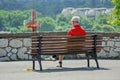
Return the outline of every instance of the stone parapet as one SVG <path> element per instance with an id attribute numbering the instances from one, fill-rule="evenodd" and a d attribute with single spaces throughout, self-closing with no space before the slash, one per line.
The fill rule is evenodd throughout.
<path id="1" fill-rule="evenodd" d="M 0 61 L 9 60 L 20 60 L 31 59 L 31 56 L 27 54 L 24 53 L 29 52 L 31 51 L 31 36 L 34 35 L 64 35 L 67 33 L 65 32 L 42 32 L 40 33 L 0 33 Z M 102 44 L 103 48 L 102 49 L 98 55 L 100 57 L 116 57 L 120 58 L 120 33 L 100 33 L 88 32 L 88 34 L 98 34 L 102 35 L 103 38 L 102 41 L 103 39 Z"/>

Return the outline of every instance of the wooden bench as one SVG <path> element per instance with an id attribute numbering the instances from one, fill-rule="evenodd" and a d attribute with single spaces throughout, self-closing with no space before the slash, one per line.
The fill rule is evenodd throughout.
<path id="1" fill-rule="evenodd" d="M 89 58 L 89 56 L 91 56 L 95 59 L 97 67 L 98 68 L 99 68 L 99 64 L 97 60 L 97 51 L 98 53 L 101 49 L 101 45 L 102 39 L 100 35 L 92 34 L 87 34 L 89 35 L 81 36 L 75 36 L 59 35 L 47 35 L 41 36 L 43 35 L 37 36 L 32 36 L 32 50 L 30 54 L 32 55 L 33 61 L 33 71 L 35 68 L 35 59 L 37 59 L 39 63 L 40 69 L 40 71 L 42 71 L 41 56 L 42 55 L 57 55 L 64 54 L 62 55 L 73 54 L 86 54 L 87 58 L 87 66 L 90 67 Z"/>

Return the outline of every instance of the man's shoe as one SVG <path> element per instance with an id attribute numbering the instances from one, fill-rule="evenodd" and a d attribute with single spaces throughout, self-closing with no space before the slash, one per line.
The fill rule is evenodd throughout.
<path id="1" fill-rule="evenodd" d="M 56 67 L 62 67 L 62 62 L 59 62 L 59 65 Z"/>
<path id="2" fill-rule="evenodd" d="M 56 59 L 51 56 L 47 57 L 49 58 L 45 58 L 45 60 L 50 61 L 56 61 Z"/>
<path id="3" fill-rule="evenodd" d="M 51 57 L 55 58 L 58 56 L 54 55 Z"/>

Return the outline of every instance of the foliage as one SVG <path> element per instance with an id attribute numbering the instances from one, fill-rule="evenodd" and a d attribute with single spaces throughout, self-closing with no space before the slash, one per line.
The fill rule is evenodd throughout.
<path id="1" fill-rule="evenodd" d="M 45 18 L 41 18 L 41 29 L 40 27 L 39 31 L 53 31 L 55 27 L 55 20 L 49 17 L 43 17 Z"/>
<path id="2" fill-rule="evenodd" d="M 0 31 L 18 32 L 27 32 L 30 30 L 28 29 L 27 28 L 27 27 L 23 25 L 24 20 L 25 20 L 29 21 L 31 16 L 31 10 L 19 11 L 21 10 L 10 11 L 0 10 Z M 39 29 L 37 29 L 38 32 L 43 31 L 68 31 L 71 27 L 71 19 L 73 15 L 69 15 L 65 16 L 61 14 L 56 15 L 56 18 L 53 18 L 48 16 L 44 17 L 44 16 L 40 14 L 42 13 L 37 12 L 37 21 L 40 22 L 41 26 Z M 80 16 L 80 22 L 81 26 L 82 26 L 88 31 L 106 32 L 120 32 L 120 26 L 114 25 L 109 25 L 107 24 L 108 16 L 104 14 L 99 14 L 101 15 L 97 16 L 95 20 L 91 18 L 89 18 L 79 15 L 77 16 Z"/>
<path id="3" fill-rule="evenodd" d="M 6 21 L 7 17 L 6 18 L 7 14 L 7 11 L 1 10 L 0 11 L 0 30 L 4 30 L 5 24 L 6 23 L 7 25 Z"/>
<path id="4" fill-rule="evenodd" d="M 80 25 L 86 29 L 86 31 L 91 31 L 91 30 L 93 23 L 94 20 L 92 18 L 88 18 L 83 16 L 78 15 L 80 16 Z"/>
<path id="5" fill-rule="evenodd" d="M 18 31 L 20 27 L 18 27 L 23 25 L 23 20 L 27 19 L 28 17 L 29 16 L 30 16 L 29 12 L 31 11 L 23 11 L 23 12 L 18 10 L 14 11 L 8 11 L 0 10 L 0 30 L 3 31 L 8 31 L 15 32 L 13 31 L 17 32 Z"/>
<path id="6" fill-rule="evenodd" d="M 38 33 L 40 31 L 68 31 L 71 26 L 71 17 L 74 15 L 63 16 L 65 15 L 59 14 L 62 10 L 63 8 L 68 7 L 78 8 L 87 7 L 91 8 L 103 7 L 109 8 L 113 7 L 113 3 L 112 5 L 111 0 L 0 0 L 0 31 L 18 32 L 27 32 L 30 30 L 25 26 L 23 24 L 24 20 L 30 21 L 31 17 L 31 9 L 35 8 L 35 9 L 37 12 L 37 21 L 40 22 L 41 26 L 38 30 L 37 28 Z M 100 14 L 95 20 L 91 18 L 89 18 L 79 15 L 77 16 L 80 16 L 80 22 L 81 26 L 82 26 L 88 31 L 108 31 L 120 32 L 120 26 L 116 25 L 109 25 L 107 24 L 108 18 L 108 16 L 104 14 Z M 113 11 L 112 14 L 111 20 L 112 24 L 114 23 L 118 23 L 119 25 L 120 16 L 119 14 L 120 10 L 120 0 L 112 0 L 115 6 Z"/>
<path id="7" fill-rule="evenodd" d="M 65 16 L 61 14 L 58 14 L 56 17 L 56 26 L 55 31 L 68 31 L 68 30 L 71 26 L 70 20 L 71 20 L 72 15 Z"/>
<path id="8" fill-rule="evenodd" d="M 108 18 L 109 17 L 105 14 L 101 14 L 97 16 L 96 19 L 96 23 L 101 24 L 107 24 Z"/>
<path id="9" fill-rule="evenodd" d="M 104 25 L 102 26 L 103 32 L 115 32 L 115 28 L 110 25 Z"/>
<path id="10" fill-rule="evenodd" d="M 111 14 L 110 20 L 109 23 L 116 25 L 120 25 L 120 0 L 112 0 L 113 4 L 114 4 L 114 8 Z"/>
<path id="11" fill-rule="evenodd" d="M 0 9 L 9 10 L 7 11 L 16 10 L 27 10 L 35 8 L 36 10 L 40 12 L 44 15 L 48 15 L 54 17 L 55 17 L 56 14 L 60 13 L 63 8 L 68 7 L 78 8 L 81 7 L 79 8 L 86 7 L 92 8 L 95 7 L 93 8 L 102 7 L 110 8 L 114 5 L 111 3 L 111 0 L 0 0 Z"/>
<path id="12" fill-rule="evenodd" d="M 102 28 L 100 24 L 94 24 L 92 30 L 90 31 L 92 31 L 95 32 L 93 31 L 98 32 L 102 32 Z"/>
<path id="13" fill-rule="evenodd" d="M 99 32 L 116 32 L 115 28 L 113 26 L 109 25 L 103 25 L 97 24 L 93 26 L 92 31 Z"/>
<path id="14" fill-rule="evenodd" d="M 68 31 L 69 29 L 70 27 L 71 29 L 71 19 L 73 15 L 69 15 L 65 16 L 61 14 L 59 14 L 59 16 L 58 14 L 56 18 L 57 24 L 56 22 L 57 26 L 60 26 L 55 30 L 60 31 L 62 30 L 63 31 Z M 91 31 L 92 25 L 93 25 L 92 22 L 93 24 L 92 20 L 93 21 L 91 18 L 87 18 L 83 16 L 79 15 L 78 15 L 80 18 L 80 25 L 84 27 L 87 31 Z"/>

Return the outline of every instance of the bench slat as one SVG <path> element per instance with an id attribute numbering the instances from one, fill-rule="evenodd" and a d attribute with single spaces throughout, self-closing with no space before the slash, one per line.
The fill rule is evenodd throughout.
<path id="1" fill-rule="evenodd" d="M 82 52 L 92 52 L 94 48 L 94 43 L 93 45 L 94 40 L 93 39 L 93 35 L 79 36 L 71 36 L 63 35 L 59 36 L 57 35 L 55 36 L 41 36 L 43 37 L 39 36 L 33 36 L 32 39 L 32 53 L 36 53 L 36 55 L 39 51 L 39 48 L 37 47 L 41 46 L 41 50 L 40 48 L 42 54 L 47 54 L 51 53 L 49 54 L 56 53 L 63 53 L 61 54 L 65 53 L 70 52 L 68 53 L 75 52 L 75 53 L 79 52 L 77 53 Z M 99 51 L 100 51 L 102 42 L 101 43 L 102 38 L 101 37 L 97 37 L 96 40 L 96 50 Z M 41 41 L 39 44 L 39 38 L 40 40 L 41 38 L 40 42 Z"/>
<path id="2" fill-rule="evenodd" d="M 67 38 L 69 37 L 63 38 L 65 37 L 61 38 L 57 37 L 59 38 L 54 37 L 56 38 L 50 37 L 48 38 L 42 38 L 41 41 L 57 41 L 58 39 L 58 41 L 62 40 L 75 41 L 81 41 L 85 39 L 88 40 L 92 40 L 93 38 L 94 37 L 90 37 L 80 38 L 73 38 L 75 37 L 71 38 Z M 39 37 L 37 38 L 32 38 L 33 41 L 39 41 Z M 102 38 L 98 38 L 96 39 L 100 39 Z"/>

